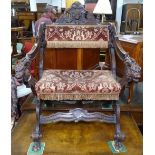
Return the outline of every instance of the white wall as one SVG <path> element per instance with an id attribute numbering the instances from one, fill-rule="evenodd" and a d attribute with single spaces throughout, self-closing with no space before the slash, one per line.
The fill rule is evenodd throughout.
<path id="1" fill-rule="evenodd" d="M 52 5 L 54 6 L 58 6 L 62 8 L 65 8 L 66 6 L 66 0 L 52 0 Z"/>
<path id="2" fill-rule="evenodd" d="M 117 26 L 118 34 L 120 31 L 120 26 L 121 20 L 122 10 L 123 0 L 117 0 L 117 4 L 116 15 Z"/>
<path id="3" fill-rule="evenodd" d="M 51 4 L 52 2 L 52 0 L 36 0 L 38 4 L 39 3 L 46 3 Z"/>
<path id="4" fill-rule="evenodd" d="M 51 5 L 60 7 L 65 8 L 66 6 L 66 0 L 36 0 L 38 4 L 39 3 L 46 3 Z"/>
<path id="5" fill-rule="evenodd" d="M 36 12 L 37 10 L 36 0 L 29 0 L 30 2 L 30 11 L 32 11 Z"/>
<path id="6" fill-rule="evenodd" d="M 124 0 L 123 4 L 124 2 L 124 4 L 129 3 L 142 3 L 144 1 L 142 0 Z"/>

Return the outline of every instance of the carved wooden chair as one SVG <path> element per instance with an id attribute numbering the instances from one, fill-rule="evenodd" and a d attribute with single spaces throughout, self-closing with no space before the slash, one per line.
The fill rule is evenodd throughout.
<path id="1" fill-rule="evenodd" d="M 43 22 L 40 27 L 39 34 L 33 47 L 30 52 L 28 52 L 16 69 L 17 79 L 24 82 L 28 83 L 37 99 L 36 108 L 36 126 L 32 136 L 34 144 L 33 149 L 35 152 L 41 148 L 41 139 L 42 135 L 40 127 L 42 123 L 43 124 L 56 122 L 63 121 L 68 122 L 73 121 L 77 122 L 80 121 L 84 121 L 88 122 L 93 121 L 97 121 L 111 123 L 115 124 L 114 140 L 116 149 L 120 149 L 122 146 L 122 142 L 126 136 L 121 132 L 120 125 L 120 106 L 118 102 L 121 92 L 126 85 L 131 81 L 137 81 L 140 77 L 140 73 L 141 69 L 131 57 L 122 49 L 115 31 L 115 27 L 110 24 L 104 25 L 63 25 L 55 24 L 46 26 Z M 110 70 L 57 70 L 51 69 L 47 70 L 43 70 L 43 60 L 44 52 L 45 48 L 74 48 L 76 47 L 103 48 L 107 48 L 109 52 L 111 62 Z M 83 102 L 84 101 L 110 101 L 113 105 L 114 115 L 107 115 L 102 113 L 96 112 L 90 113 L 86 110 L 79 108 L 72 109 L 67 113 L 60 112 L 47 116 L 41 115 L 41 108 L 45 100 L 60 101 L 66 101 L 66 100 Z M 40 56 L 39 73 L 39 81 L 34 80 L 27 68 L 30 64 L 38 52 Z M 123 78 L 119 82 L 117 79 L 117 66 L 116 57 L 123 61 L 125 66 Z M 79 34 L 76 39 L 75 33 Z M 21 74 L 24 75 L 22 79 Z"/>

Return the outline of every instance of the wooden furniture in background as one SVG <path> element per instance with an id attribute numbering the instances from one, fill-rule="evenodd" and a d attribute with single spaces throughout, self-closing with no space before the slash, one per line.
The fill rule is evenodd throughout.
<path id="1" fill-rule="evenodd" d="M 121 26 L 120 31 L 123 32 L 128 33 L 132 33 L 136 31 L 141 31 L 139 30 L 143 28 L 143 4 L 124 4 L 123 7 L 122 11 Z"/>
<path id="2" fill-rule="evenodd" d="M 23 33 L 24 27 L 12 27 L 11 30 L 11 41 L 13 49 L 12 54 L 13 55 L 18 54 L 16 49 L 16 45 L 18 41 L 19 36 L 20 37 L 23 37 Z"/>
<path id="3" fill-rule="evenodd" d="M 29 0 L 11 0 L 11 4 L 12 14 L 14 14 L 15 16 L 16 12 L 20 12 L 25 11 L 23 12 L 31 10 L 30 9 Z"/>
<path id="4" fill-rule="evenodd" d="M 17 52 L 17 47 L 16 49 L 17 44 L 19 41 L 19 37 L 23 37 L 23 31 L 24 27 L 12 27 L 11 30 L 11 45 L 12 49 L 11 58 L 11 72 L 13 76 L 14 72 L 14 68 L 19 59 L 20 59 L 25 56 L 25 52 L 24 54 L 23 50 L 22 48 L 20 53 Z"/>
<path id="5" fill-rule="evenodd" d="M 122 46 L 126 52 L 128 52 L 131 57 L 135 59 L 136 63 L 140 66 L 142 70 L 141 71 L 141 77 L 140 81 L 143 81 L 143 35 L 124 35 L 123 37 L 123 35 L 119 37 L 119 39 L 121 43 Z M 129 90 L 128 103 L 131 104 L 131 101 L 133 97 L 134 93 L 134 84 L 132 81 L 129 85 Z"/>
<path id="6" fill-rule="evenodd" d="M 17 12 L 16 15 L 20 25 L 25 27 L 23 34 L 25 37 L 32 37 L 33 36 L 32 25 L 32 21 L 36 21 L 37 17 L 35 16 L 37 16 L 35 12 Z"/>
<path id="7" fill-rule="evenodd" d="M 40 18 L 43 13 L 45 8 L 47 4 L 48 3 L 37 3 L 37 14 L 36 12 L 37 16 L 37 20 Z"/>
<path id="8" fill-rule="evenodd" d="M 131 57 L 135 59 L 137 63 L 141 66 L 142 70 L 141 79 L 143 79 L 143 35 L 120 35 L 119 38 L 120 41 L 122 46 L 124 49 L 124 50 L 128 52 Z"/>
<path id="9" fill-rule="evenodd" d="M 33 12 L 17 12 L 17 14 L 16 14 L 19 20 L 35 20 L 35 13 Z"/>
<path id="10" fill-rule="evenodd" d="M 29 0 L 11 0 L 12 3 L 29 3 Z"/>

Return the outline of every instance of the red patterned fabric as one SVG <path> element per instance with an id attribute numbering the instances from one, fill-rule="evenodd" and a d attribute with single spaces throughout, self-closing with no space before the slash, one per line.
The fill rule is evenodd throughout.
<path id="1" fill-rule="evenodd" d="M 113 77 L 111 71 L 105 70 L 45 70 L 43 74 L 43 75 L 42 79 L 38 81 L 35 88 L 38 96 L 40 99 L 47 100 L 117 100 L 119 99 L 119 95 L 121 88 L 120 84 L 116 82 L 116 81 Z"/>
<path id="2" fill-rule="evenodd" d="M 49 41 L 57 41 L 55 40 L 62 41 L 96 41 L 101 40 L 108 41 L 109 38 L 108 33 L 108 26 L 99 26 L 79 25 L 49 25 L 51 26 L 47 26 L 46 31 L 46 40 Z"/>
<path id="3" fill-rule="evenodd" d="M 63 47 L 70 48 L 106 48 L 108 47 L 109 35 L 108 26 L 106 25 L 56 25 L 52 24 L 54 25 L 48 25 L 46 28 L 46 35 L 47 47 L 50 48 L 65 48 Z"/>

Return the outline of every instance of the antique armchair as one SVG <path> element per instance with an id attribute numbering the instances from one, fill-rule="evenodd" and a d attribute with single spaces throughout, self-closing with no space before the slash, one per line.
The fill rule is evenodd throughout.
<path id="1" fill-rule="evenodd" d="M 88 122 L 93 121 L 97 121 L 111 123 L 115 124 L 114 141 L 114 145 L 117 150 L 121 149 L 122 145 L 122 141 L 124 140 L 125 136 L 121 131 L 120 126 L 120 106 L 118 102 L 121 93 L 126 85 L 131 81 L 137 81 L 140 77 L 140 73 L 141 69 L 131 57 L 122 49 L 115 31 L 115 27 L 111 24 L 101 25 L 95 24 L 97 25 L 77 25 L 77 18 L 75 25 L 67 24 L 62 25 L 58 24 L 48 25 L 46 26 L 43 22 L 40 26 L 40 28 L 36 42 L 30 52 L 28 52 L 16 69 L 17 80 L 21 82 L 26 82 L 31 89 L 37 99 L 36 108 L 36 126 L 34 131 L 32 135 L 33 143 L 32 151 L 37 151 L 41 149 L 41 139 L 42 135 L 40 126 L 43 124 L 56 122 L 63 121 L 68 122 L 72 121 L 76 122 L 80 121 L 84 121 Z M 108 49 L 110 57 L 110 70 L 72 70 L 52 69 L 44 70 L 43 66 L 44 62 L 44 55 L 47 53 L 44 53 L 45 48 L 79 48 L 77 47 L 88 48 L 104 48 Z M 45 100 L 58 101 L 64 101 L 68 100 L 81 102 L 86 101 L 88 102 L 93 101 L 110 101 L 113 105 L 114 115 L 107 115 L 102 113 L 96 112 L 90 113 L 86 110 L 79 108 L 72 109 L 67 113 L 63 112 L 59 112 L 48 116 L 41 115 L 41 109 L 43 104 Z M 39 54 L 39 81 L 36 81 L 32 76 L 28 70 L 28 67 L 37 54 Z M 116 58 L 124 62 L 124 66 L 125 66 L 123 71 L 124 75 L 120 81 L 117 80 L 117 65 Z M 82 16 L 82 20 L 87 21 L 83 19 L 86 16 Z"/>

